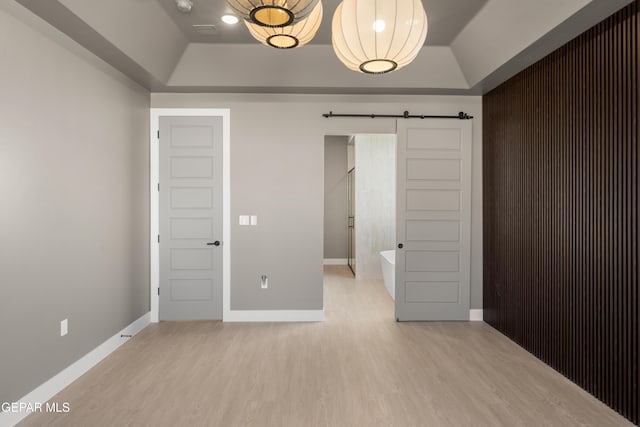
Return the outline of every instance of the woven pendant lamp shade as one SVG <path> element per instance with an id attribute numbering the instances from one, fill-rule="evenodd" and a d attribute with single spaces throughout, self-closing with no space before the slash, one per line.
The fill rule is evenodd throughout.
<path id="1" fill-rule="evenodd" d="M 247 27 L 253 37 L 265 45 L 281 49 L 288 49 L 303 46 L 312 40 L 321 24 L 323 13 L 322 2 L 318 2 L 311 14 L 302 20 L 294 24 L 283 27 L 266 27 L 258 25 L 248 21 L 244 21 Z"/>
<path id="2" fill-rule="evenodd" d="M 403 67 L 413 61 L 424 44 L 428 27 L 427 18 L 421 0 L 344 0 L 337 8 L 334 14 L 332 24 L 332 45 L 337 56 L 349 69 L 363 73 L 378 74 L 390 72 Z"/>
<path id="3" fill-rule="evenodd" d="M 257 25 L 268 27 L 284 27 L 300 21 L 308 16 L 320 0 L 227 0 L 227 4 L 246 20 L 252 22 Z"/>

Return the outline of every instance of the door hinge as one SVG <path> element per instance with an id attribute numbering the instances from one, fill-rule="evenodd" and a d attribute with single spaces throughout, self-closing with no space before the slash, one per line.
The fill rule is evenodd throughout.
<path id="1" fill-rule="evenodd" d="M 158 286 L 157 291 L 158 297 L 160 294 L 160 289 Z"/>
<path id="2" fill-rule="evenodd" d="M 160 242 L 160 235 L 158 235 L 157 240 L 159 244 Z"/>
<path id="3" fill-rule="evenodd" d="M 158 129 L 157 134 L 157 138 L 159 141 L 160 137 L 160 132 Z"/>
<path id="4" fill-rule="evenodd" d="M 157 185 L 158 193 L 160 190 L 160 183 L 158 183 Z"/>

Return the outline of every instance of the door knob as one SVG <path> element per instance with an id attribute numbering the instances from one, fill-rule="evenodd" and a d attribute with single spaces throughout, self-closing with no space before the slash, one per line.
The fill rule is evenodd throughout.
<path id="1" fill-rule="evenodd" d="M 221 244 L 221 242 L 219 241 L 214 241 L 216 242 L 210 242 L 206 244 L 209 246 L 220 246 Z"/>
<path id="2" fill-rule="evenodd" d="M 399 243 L 398 246 L 399 249 L 402 249 L 403 248 L 403 244 L 401 243 Z"/>

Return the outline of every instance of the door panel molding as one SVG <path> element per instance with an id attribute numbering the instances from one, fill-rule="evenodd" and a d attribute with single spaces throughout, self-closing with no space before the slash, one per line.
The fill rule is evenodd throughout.
<path id="1" fill-rule="evenodd" d="M 223 121 L 221 117 L 201 116 L 160 116 L 160 182 L 159 191 L 160 213 L 160 299 L 159 316 L 161 320 L 217 320 L 223 318 L 222 265 L 222 248 L 208 243 L 222 240 L 222 143 Z M 177 187 L 200 191 L 208 188 L 213 196 L 211 206 L 207 209 L 202 208 L 190 209 L 183 207 L 173 210 L 171 198 L 172 190 Z M 186 205 L 200 203 L 197 199 L 193 201 L 186 200 Z"/>
<path id="2" fill-rule="evenodd" d="M 231 243 L 230 188 L 230 109 L 190 108 L 151 108 L 150 113 L 150 180 L 149 184 L 150 194 L 150 322 L 159 322 L 159 301 L 158 290 L 160 278 L 160 259 L 158 239 L 159 231 L 159 194 L 158 190 L 160 157 L 158 132 L 160 128 L 160 116 L 222 117 L 222 202 L 223 206 L 222 219 L 223 224 L 222 235 L 223 246 L 222 244 L 223 320 L 227 320 L 230 316 L 230 265 Z M 203 209 L 208 203 L 208 196 L 204 194 L 203 203 Z"/>
<path id="3" fill-rule="evenodd" d="M 397 240 L 395 277 L 396 293 L 396 320 L 403 321 L 470 320 L 471 197 L 472 147 L 472 121 L 436 120 L 422 121 L 402 120 L 397 122 L 397 179 L 396 232 Z"/>

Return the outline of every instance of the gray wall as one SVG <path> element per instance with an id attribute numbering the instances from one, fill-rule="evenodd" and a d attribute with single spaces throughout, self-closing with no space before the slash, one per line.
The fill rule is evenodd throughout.
<path id="1" fill-rule="evenodd" d="M 326 136 L 325 140 L 324 185 L 324 259 L 346 259 L 347 255 L 348 223 L 347 174 L 348 170 L 347 161 L 347 150 L 348 136 Z"/>
<path id="2" fill-rule="evenodd" d="M 0 402 L 16 401 L 90 351 L 149 310 L 148 225 L 148 120 L 149 94 L 42 22 L 13 2 L 0 4 L 0 51 L 3 57 L 0 72 L 0 287 L 0 333 L 1 339 Z M 69 318 L 69 335 L 59 337 L 60 320 Z"/>
<path id="3" fill-rule="evenodd" d="M 396 135 L 355 135 L 355 141 L 356 221 L 356 277 L 364 279 L 383 279 L 382 275 L 379 251 L 394 249 L 396 240 L 396 139 Z"/>
<path id="4" fill-rule="evenodd" d="M 288 309 L 322 309 L 324 184 L 324 139 L 326 135 L 385 134 L 396 133 L 396 119 L 326 119 L 321 115 L 328 112 L 350 113 L 402 114 L 406 109 L 415 114 L 454 114 L 464 111 L 474 116 L 473 125 L 472 254 L 471 301 L 472 308 L 482 308 L 482 97 L 430 96 L 246 95 L 152 93 L 152 108 L 229 108 L 231 112 L 231 308 L 235 310 Z M 259 214 L 258 227 L 242 227 L 238 225 L 238 215 L 246 213 Z M 260 274 L 269 274 L 269 290 L 259 289 Z"/>

